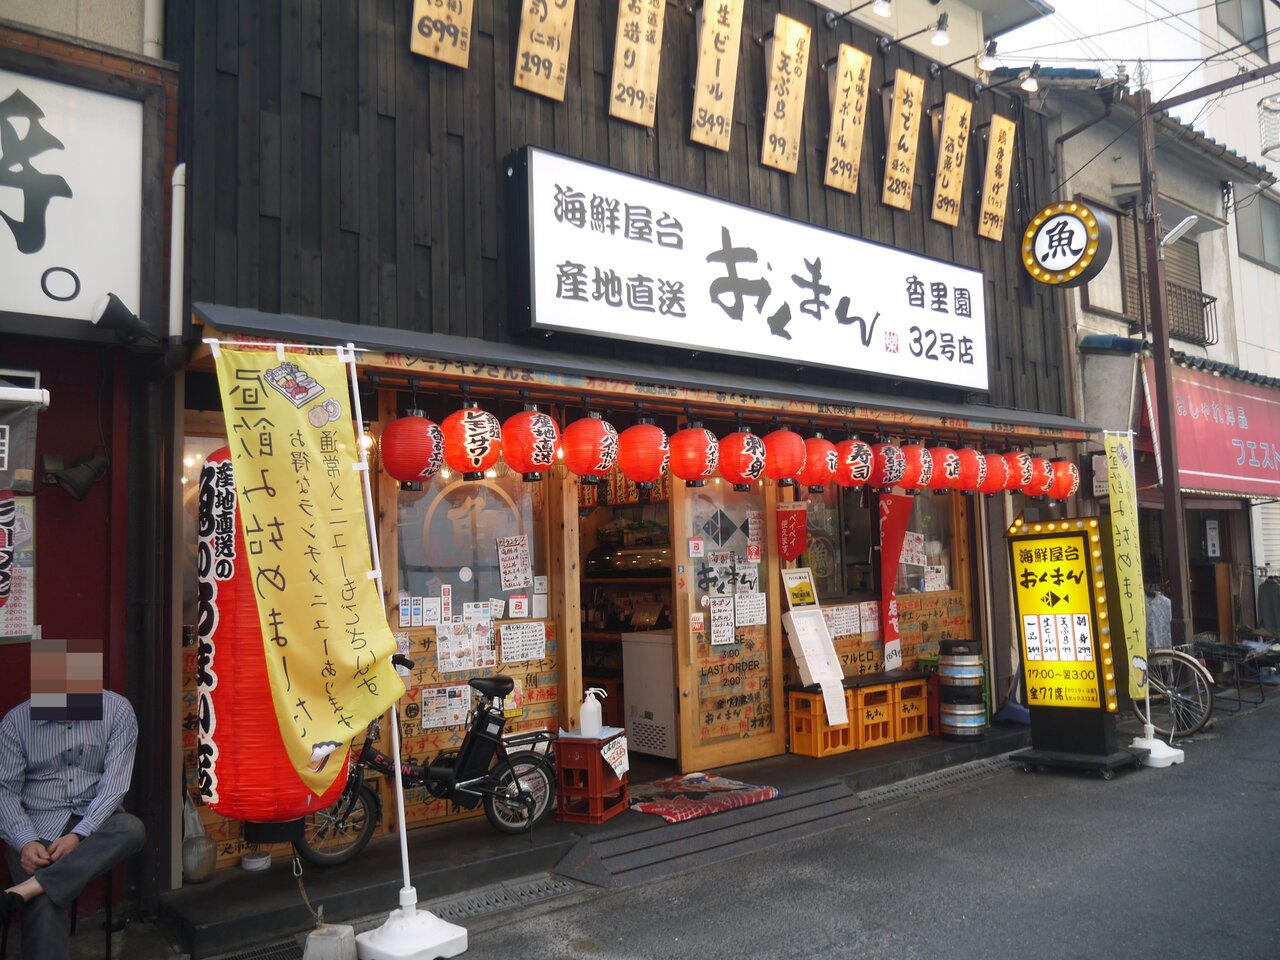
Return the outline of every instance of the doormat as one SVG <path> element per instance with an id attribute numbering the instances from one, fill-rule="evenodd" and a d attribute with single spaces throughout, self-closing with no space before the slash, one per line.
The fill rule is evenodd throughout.
<path id="1" fill-rule="evenodd" d="M 735 780 L 702 773 L 692 773 L 630 787 L 630 809 L 643 813 L 659 815 L 670 824 L 726 811 L 773 799 L 780 795 L 776 787 L 742 783 Z"/>

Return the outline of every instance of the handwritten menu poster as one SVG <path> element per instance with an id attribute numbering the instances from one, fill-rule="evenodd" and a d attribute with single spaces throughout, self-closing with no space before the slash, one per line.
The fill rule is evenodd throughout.
<path id="1" fill-rule="evenodd" d="M 949 92 L 945 97 L 940 124 L 940 130 L 936 131 L 937 153 L 934 196 L 931 212 L 931 219 L 955 227 L 959 219 L 972 110 L 972 102 Z"/>
<path id="2" fill-rule="evenodd" d="M 722 0 L 699 7 L 699 52 L 690 135 L 691 141 L 722 151 L 729 151 L 732 130 L 744 0 Z"/>
<path id="3" fill-rule="evenodd" d="M 539 620 L 517 623 L 505 623 L 500 628 L 503 663 L 531 661 L 544 659 L 546 643 L 545 624 Z"/>
<path id="4" fill-rule="evenodd" d="M 871 61 L 870 55 L 848 44 L 840 44 L 838 57 L 827 67 L 829 100 L 831 115 L 824 182 L 826 186 L 853 194 L 857 192 L 870 81 Z"/>
<path id="5" fill-rule="evenodd" d="M 473 15 L 473 0 L 415 0 L 414 5 L 410 48 L 412 53 L 444 62 L 465 69 L 468 65 Z"/>
<path id="6" fill-rule="evenodd" d="M 736 626 L 745 626 L 764 625 L 767 621 L 767 596 L 762 593 L 739 593 L 734 598 L 734 617 Z"/>
<path id="7" fill-rule="evenodd" d="M 766 44 L 766 60 L 768 68 L 766 111 L 761 162 L 765 165 L 793 174 L 798 169 L 811 30 L 808 26 L 779 13 L 775 15 L 773 36 Z"/>
<path id="8" fill-rule="evenodd" d="M 519 88 L 563 103 L 568 75 L 568 67 L 576 0 L 524 0 L 521 16 L 515 68 L 514 85 Z"/>
<path id="9" fill-rule="evenodd" d="M 714 646 L 724 644 L 731 644 L 735 642 L 735 597 L 712 597 L 709 604 L 711 628 L 710 643 Z"/>
<path id="10" fill-rule="evenodd" d="M 666 0 L 623 0 L 618 6 L 613 76 L 610 98 L 610 115 L 651 128 L 654 123 Z"/>
<path id="11" fill-rule="evenodd" d="M 910 210 L 913 191 L 924 83 L 922 78 L 899 68 L 896 72 L 891 95 L 892 101 L 887 144 L 886 170 L 882 193 L 882 203 L 903 210 Z"/>
<path id="12" fill-rule="evenodd" d="M 527 535 L 517 535 L 509 537 L 498 538 L 497 547 L 501 586 L 504 591 L 525 587 L 531 587 L 533 583 Z"/>
<path id="13" fill-rule="evenodd" d="M 1007 197 L 1010 179 L 1016 127 L 1015 121 L 993 114 L 988 134 L 987 159 L 982 194 L 981 211 L 978 232 L 984 238 L 999 241 L 1003 238 Z"/>

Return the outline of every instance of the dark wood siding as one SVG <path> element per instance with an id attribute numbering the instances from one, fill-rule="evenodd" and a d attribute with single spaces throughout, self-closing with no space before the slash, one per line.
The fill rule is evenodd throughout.
<path id="1" fill-rule="evenodd" d="M 477 0 L 470 68 L 462 71 L 409 54 L 412 0 L 185 0 L 168 4 L 169 55 L 182 64 L 183 152 L 189 162 L 192 299 L 369 324 L 505 341 L 527 337 L 509 319 L 525 293 L 508 288 L 503 161 L 527 143 L 803 221 L 980 269 L 986 281 L 992 403 L 1064 413 L 1061 324 L 1055 291 L 1032 283 L 1019 264 L 1017 244 L 1023 224 L 1048 196 L 1045 128 L 1041 116 L 992 93 L 978 98 L 960 227 L 951 230 L 927 220 L 934 157 L 930 137 L 922 138 L 912 212 L 893 211 L 879 203 L 885 136 L 880 98 L 872 97 L 859 196 L 849 197 L 821 185 L 828 110 L 822 68 L 843 40 L 874 51 L 874 36 L 855 26 L 824 27 L 822 10 L 803 0 L 747 0 L 731 152 L 709 151 L 687 140 L 696 54 L 695 21 L 680 5 L 667 5 L 658 115 L 652 131 L 607 117 L 616 7 L 614 0 L 578 0 L 567 99 L 560 105 L 516 89 L 512 82 L 519 0 Z M 760 166 L 764 52 L 758 41 L 779 10 L 814 27 L 801 156 L 796 176 Z M 1020 120 L 1004 244 L 977 239 L 974 222 L 984 157 L 983 131 L 993 107 Z M 549 349 L 633 358 L 697 370 L 686 353 L 564 336 L 538 338 Z M 901 47 L 873 57 L 873 90 L 900 65 L 927 78 L 928 60 Z M 787 376 L 766 363 L 702 354 L 695 363 L 746 375 Z M 966 79 L 951 72 L 926 82 L 926 103 L 939 103 L 948 91 L 970 96 Z M 810 382 L 875 389 L 869 378 L 816 369 L 805 376 Z M 956 399 L 956 390 L 884 383 L 883 389 Z"/>

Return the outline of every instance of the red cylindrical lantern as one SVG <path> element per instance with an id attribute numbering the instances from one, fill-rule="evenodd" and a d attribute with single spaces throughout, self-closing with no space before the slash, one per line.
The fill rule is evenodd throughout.
<path id="1" fill-rule="evenodd" d="M 530 407 L 510 417 L 502 427 L 502 454 L 509 468 L 522 475 L 522 479 L 528 482 L 541 480 L 544 472 L 555 464 L 559 430 L 554 420 L 547 414 Z"/>
<path id="2" fill-rule="evenodd" d="M 806 460 L 806 449 L 804 439 L 798 434 L 788 429 L 784 428 L 772 432 L 763 437 L 766 456 L 764 472 L 766 477 L 777 482 L 781 486 L 791 486 L 804 468 Z"/>
<path id="3" fill-rule="evenodd" d="M 431 479 L 439 470 L 443 462 L 444 437 L 440 426 L 428 419 L 419 410 L 410 410 L 407 415 L 392 422 L 383 432 L 379 441 L 380 460 L 388 475 L 403 483 L 419 483 Z"/>
<path id="4" fill-rule="evenodd" d="M 629 480 L 635 483 L 641 492 L 647 492 L 655 481 L 659 479 L 669 465 L 669 444 L 667 434 L 649 419 L 641 418 L 639 422 L 619 434 L 617 463 L 619 470 Z"/>
<path id="5" fill-rule="evenodd" d="M 872 448 L 863 441 L 856 439 L 846 439 L 835 446 L 836 464 L 833 477 L 838 486 L 845 488 L 859 487 L 868 483 L 872 475 L 874 458 Z"/>
<path id="6" fill-rule="evenodd" d="M 1030 483 L 1024 488 L 1024 493 L 1030 496 L 1041 497 L 1047 495 L 1054 480 L 1052 465 L 1047 458 L 1039 457 L 1032 457 L 1032 474 Z"/>
<path id="7" fill-rule="evenodd" d="M 496 463 L 502 452 L 502 424 L 491 414 L 480 409 L 474 401 L 464 402 L 464 407 L 450 415 L 441 425 L 445 440 L 444 451 L 445 462 L 453 469 L 462 474 L 464 480 L 471 481 L 483 479 L 485 472 Z"/>
<path id="8" fill-rule="evenodd" d="M 599 413 L 591 412 L 585 417 L 567 425 L 563 431 L 561 441 L 566 467 L 580 478 L 583 484 L 596 484 L 616 463 L 618 451 L 618 434 L 613 425 L 601 419 Z"/>
<path id="9" fill-rule="evenodd" d="M 1065 500 L 1074 495 L 1078 491 L 1080 483 L 1080 471 L 1075 463 L 1066 459 L 1055 459 L 1051 464 L 1053 475 L 1053 482 L 1047 494 L 1052 498 L 1059 500 Z"/>
<path id="10" fill-rule="evenodd" d="M 887 489 L 896 485 L 901 481 L 905 467 L 905 459 L 900 448 L 892 443 L 879 443 L 871 446 L 873 460 L 868 485 L 882 489 Z"/>
<path id="11" fill-rule="evenodd" d="M 806 455 L 805 466 L 796 479 L 811 492 L 822 493 L 827 483 L 831 481 L 837 466 L 837 454 L 835 445 L 825 439 L 820 432 L 805 440 Z"/>
<path id="12" fill-rule="evenodd" d="M 722 476 L 734 485 L 734 490 L 747 491 L 751 483 L 759 479 L 763 474 L 766 462 L 766 452 L 762 439 L 745 429 L 722 438 L 719 445 L 720 455 L 719 469 Z"/>
<path id="13" fill-rule="evenodd" d="M 983 455 L 973 448 L 965 447 L 955 451 L 960 462 L 959 477 L 955 487 L 966 493 L 972 493 L 978 490 L 986 480 L 988 471 L 987 462 Z"/>
<path id="14" fill-rule="evenodd" d="M 904 462 L 903 475 L 898 484 L 905 490 L 914 491 L 930 487 L 934 471 L 934 462 L 925 447 L 919 444 L 905 444 L 900 447 Z"/>
<path id="15" fill-rule="evenodd" d="M 198 717 L 197 786 L 203 800 L 223 817 L 258 822 L 289 821 L 336 802 L 346 783 L 347 748 L 345 744 L 326 761 L 342 769 L 323 795 L 316 797 L 296 773 L 281 736 L 263 649 L 264 641 L 238 504 L 229 447 L 223 447 L 206 458 L 199 478 L 197 565 L 199 585 L 198 613 L 197 702 Z"/>
<path id="16" fill-rule="evenodd" d="M 978 485 L 977 492 L 987 495 L 993 495 L 1006 490 L 1010 471 L 1007 460 L 1001 454 L 986 454 L 982 456 L 986 466 L 986 472 L 985 479 Z"/>
<path id="17" fill-rule="evenodd" d="M 717 471 L 719 460 L 719 442 L 713 433 L 695 421 L 671 436 L 669 443 L 670 449 L 670 471 L 691 487 L 700 487 Z"/>
<path id="18" fill-rule="evenodd" d="M 1030 454 L 1023 452 L 1012 452 L 1004 454 L 1004 458 L 1008 467 L 1008 475 L 1006 480 L 1005 489 L 1011 492 L 1022 492 L 1032 481 L 1032 467 Z"/>
<path id="19" fill-rule="evenodd" d="M 929 486 L 934 492 L 943 492 L 955 488 L 959 478 L 960 468 L 960 461 L 956 451 L 946 447 L 935 447 L 929 449 L 929 454 L 933 462 L 934 467 L 932 480 Z"/>

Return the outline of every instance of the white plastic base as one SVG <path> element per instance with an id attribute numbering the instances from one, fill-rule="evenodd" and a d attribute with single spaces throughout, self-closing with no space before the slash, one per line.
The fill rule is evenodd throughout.
<path id="1" fill-rule="evenodd" d="M 357 960 L 356 941 L 353 927 L 346 925 L 331 925 L 325 924 L 310 932 L 305 943 L 303 960 Z"/>
<path id="2" fill-rule="evenodd" d="M 1164 768 L 1175 764 L 1184 762 L 1185 755 L 1183 750 L 1174 747 L 1154 737 L 1154 728 L 1150 725 L 1145 725 L 1143 737 L 1137 737 L 1131 742 L 1130 747 L 1149 751 L 1147 756 L 1142 762 L 1144 766 L 1155 768 Z"/>
<path id="3" fill-rule="evenodd" d="M 411 905 L 393 911 L 382 926 L 358 935 L 356 941 L 359 960 L 431 960 L 454 957 L 465 952 L 468 946 L 467 932 L 465 928 L 445 921 L 426 911 L 420 911 Z"/>

